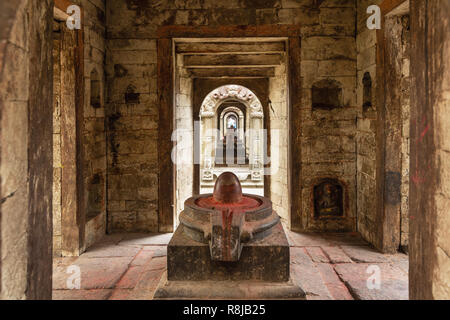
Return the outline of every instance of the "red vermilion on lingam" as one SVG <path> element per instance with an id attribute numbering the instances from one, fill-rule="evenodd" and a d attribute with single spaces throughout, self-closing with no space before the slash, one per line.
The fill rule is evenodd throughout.
<path id="1" fill-rule="evenodd" d="M 184 212 L 180 216 L 180 223 L 189 230 L 188 234 L 196 240 L 204 242 L 208 241 L 210 246 L 211 258 L 216 261 L 239 261 L 243 244 L 247 242 L 256 236 L 263 237 L 269 233 L 271 228 L 279 222 L 279 217 L 272 209 L 271 202 L 266 198 L 254 195 L 242 194 L 242 188 L 237 176 L 230 172 L 225 172 L 220 175 L 216 181 L 213 194 L 200 195 L 186 200 Z"/>

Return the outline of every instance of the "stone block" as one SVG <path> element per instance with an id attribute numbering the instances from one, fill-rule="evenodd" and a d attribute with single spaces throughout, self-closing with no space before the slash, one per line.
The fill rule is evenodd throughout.
<path id="1" fill-rule="evenodd" d="M 367 285 L 367 281 L 369 274 L 366 272 L 371 264 L 359 264 L 336 265 L 335 269 L 340 278 L 348 285 L 355 298 L 359 300 L 408 300 L 408 276 L 399 268 L 386 263 L 379 263 L 376 265 L 380 268 L 381 284 L 381 289 L 370 289 Z"/>
<path id="2" fill-rule="evenodd" d="M 334 247 L 324 246 L 322 248 L 330 260 L 333 264 L 346 263 L 352 263 L 352 260 L 346 255 L 344 251 L 343 251 L 338 247 Z"/>
<path id="3" fill-rule="evenodd" d="M 169 281 L 192 281 L 211 280 L 215 281 L 230 280 L 250 280 L 280 282 L 289 281 L 289 246 L 280 222 L 274 229 L 270 235 L 260 241 L 255 240 L 245 244 L 242 250 L 241 256 L 239 262 L 220 262 L 211 260 L 209 245 L 194 241 L 183 233 L 182 226 L 178 228 L 168 246 L 168 257 L 167 264 Z"/>
<path id="4" fill-rule="evenodd" d="M 348 7 L 346 8 L 320 8 L 320 23 L 324 25 L 355 25 L 355 9 L 352 7 Z"/>
<path id="5" fill-rule="evenodd" d="M 306 253 L 303 248 L 291 248 L 291 259 L 292 263 L 291 267 L 292 269 L 293 277 L 298 284 L 304 289 L 307 294 L 309 299 L 332 300 L 332 296 L 323 282 L 322 277 L 318 269 Z"/>
<path id="6" fill-rule="evenodd" d="M 341 246 L 342 250 L 354 261 L 360 263 L 358 262 L 365 263 L 379 263 L 388 262 L 386 256 L 381 253 L 377 252 L 377 251 L 366 246 Z"/>

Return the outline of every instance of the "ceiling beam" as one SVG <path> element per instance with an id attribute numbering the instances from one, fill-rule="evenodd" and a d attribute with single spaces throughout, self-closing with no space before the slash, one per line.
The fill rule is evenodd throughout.
<path id="1" fill-rule="evenodd" d="M 257 66 L 265 66 L 269 67 L 273 66 L 277 66 L 281 64 L 283 58 L 281 54 L 231 54 L 227 55 L 188 55 L 184 56 L 184 67 L 188 68 L 219 67 L 242 66 L 246 67 Z"/>
<path id="2" fill-rule="evenodd" d="M 228 54 L 233 53 L 237 54 L 246 53 L 244 54 L 253 53 L 281 53 L 285 52 L 285 42 L 256 42 L 236 43 L 224 42 L 204 43 L 193 42 L 189 43 L 176 43 L 176 52 L 184 54 Z"/>
<path id="3" fill-rule="evenodd" d="M 225 78 L 229 77 L 238 78 L 267 78 L 275 76 L 275 67 L 267 67 L 265 68 L 196 68 L 188 69 L 188 71 L 192 77 L 201 78 Z"/>

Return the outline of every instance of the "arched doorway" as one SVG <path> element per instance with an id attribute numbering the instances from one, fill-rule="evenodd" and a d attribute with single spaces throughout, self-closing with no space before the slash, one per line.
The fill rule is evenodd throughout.
<path id="1" fill-rule="evenodd" d="M 230 84 L 215 89 L 206 96 L 201 106 L 199 115 L 200 121 L 200 193 L 211 193 L 216 179 L 222 172 L 231 171 L 239 177 L 244 192 L 253 194 L 264 195 L 264 148 L 264 115 L 261 102 L 255 94 L 244 86 Z"/>

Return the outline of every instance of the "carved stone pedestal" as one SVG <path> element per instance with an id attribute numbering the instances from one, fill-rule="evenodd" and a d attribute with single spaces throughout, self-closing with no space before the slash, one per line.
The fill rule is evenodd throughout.
<path id="1" fill-rule="evenodd" d="M 290 281 L 290 262 L 289 245 L 278 215 L 273 211 L 271 201 L 266 198 L 253 195 L 242 195 L 238 178 L 233 173 L 224 173 L 218 178 L 213 195 L 209 194 L 196 196 L 185 201 L 185 209 L 180 216 L 180 224 L 168 245 L 167 258 L 167 275 L 161 281 L 154 297 L 156 299 L 305 299 L 305 294 L 301 288 Z"/>

